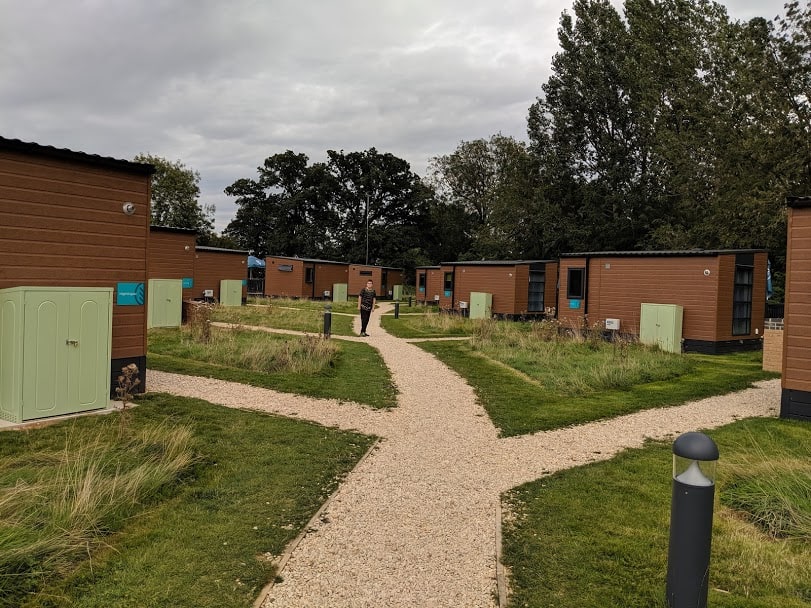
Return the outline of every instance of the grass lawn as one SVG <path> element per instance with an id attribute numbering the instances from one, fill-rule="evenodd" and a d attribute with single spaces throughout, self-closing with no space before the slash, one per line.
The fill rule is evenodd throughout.
<path id="1" fill-rule="evenodd" d="M 395 319 L 392 314 L 382 315 L 381 320 L 381 326 L 392 335 L 402 338 L 430 338 L 468 336 L 472 335 L 474 328 L 479 322 L 455 315 L 437 313 L 436 308 L 422 307 L 415 307 L 410 309 L 401 305 L 399 318 Z"/>
<path id="2" fill-rule="evenodd" d="M 213 321 L 266 327 L 314 333 L 323 333 L 324 303 L 305 300 L 289 300 L 267 299 L 256 305 L 236 307 L 215 307 L 212 316 Z M 352 324 L 353 318 L 344 314 L 331 314 L 331 333 L 337 335 L 354 335 Z M 330 303 L 333 313 L 344 311 L 350 314 L 357 314 L 357 305 L 350 303 Z"/>
<path id="3" fill-rule="evenodd" d="M 139 406 L 129 410 L 124 437 L 152 428 L 173 425 L 190 430 L 190 447 L 195 457 L 192 466 L 145 498 L 91 529 L 98 538 L 92 542 L 78 545 L 78 551 L 66 562 L 53 564 L 42 548 L 54 542 L 49 501 L 38 500 L 22 518 L 6 513 L 0 524 L 0 571 L 16 575 L 0 577 L 0 607 L 138 608 L 164 606 L 183 608 L 251 606 L 262 587 L 276 575 L 267 555 L 279 555 L 371 445 L 373 438 L 294 420 L 215 406 L 203 401 L 152 394 L 139 399 Z M 73 462 L 90 444 L 120 442 L 118 413 L 104 416 L 88 416 L 32 430 L 0 432 L 0 505 L 20 489 L 20 481 L 54 483 L 55 461 Z M 6 559 L 22 546 L 29 557 L 10 564 Z M 77 475 L 77 490 L 65 491 L 79 493 L 88 479 Z M 161 452 L 160 444 L 155 444 L 151 456 Z M 151 458 L 148 449 L 142 459 Z"/>
<path id="4" fill-rule="evenodd" d="M 586 367 L 596 367 L 596 353 L 589 344 L 581 344 L 576 350 L 570 350 L 565 368 L 548 365 L 545 359 L 537 359 L 530 370 L 525 358 L 521 372 L 510 366 L 511 358 L 519 356 L 507 349 L 502 352 L 503 362 L 493 358 L 465 342 L 425 342 L 418 346 L 435 355 L 465 378 L 473 387 L 493 422 L 504 436 L 521 435 L 630 413 L 648 408 L 673 405 L 700 398 L 744 389 L 755 381 L 779 376 L 762 370 L 761 352 L 740 353 L 722 356 L 696 355 L 673 356 L 688 365 L 675 375 L 667 366 L 662 372 L 663 379 L 650 378 L 629 386 L 613 389 L 604 387 L 587 393 L 582 385 L 581 371 Z M 571 374 L 566 378 L 544 379 L 544 373 Z"/>
<path id="5" fill-rule="evenodd" d="M 511 571 L 511 607 L 599 608 L 665 608 L 665 586 L 670 515 L 672 443 L 654 442 L 641 449 L 627 451 L 612 460 L 564 471 L 517 488 L 505 494 L 504 561 Z M 807 608 L 811 606 L 811 479 L 811 425 L 802 422 L 751 418 L 707 433 L 718 443 L 720 453 L 710 571 L 708 606 L 719 608 Z"/>
<path id="6" fill-rule="evenodd" d="M 302 338 L 247 330 L 243 331 L 213 328 L 211 336 L 223 338 L 210 349 L 196 343 L 184 329 L 156 328 L 148 332 L 148 368 L 175 373 L 211 377 L 265 388 L 317 397 L 332 398 L 357 402 L 380 408 L 393 407 L 396 403 L 396 392 L 389 372 L 378 352 L 364 343 L 334 340 L 323 341 L 333 350 L 327 361 L 317 372 L 307 368 L 297 371 L 285 368 L 269 372 L 249 368 L 241 357 L 230 363 L 223 363 L 227 357 L 219 347 L 237 351 L 240 356 L 246 351 L 259 355 L 282 346 L 282 352 L 293 348 Z M 310 363 L 311 357 L 305 355 L 303 363 Z M 319 340 L 305 337 L 305 341 Z"/>

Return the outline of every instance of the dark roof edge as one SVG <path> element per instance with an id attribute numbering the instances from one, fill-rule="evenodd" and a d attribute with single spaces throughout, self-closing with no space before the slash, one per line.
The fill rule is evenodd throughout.
<path id="1" fill-rule="evenodd" d="M 315 263 L 324 263 L 329 264 L 344 265 L 349 266 L 349 263 L 331 260 L 316 259 L 312 258 L 307 258 L 291 256 L 287 256 L 267 255 L 264 259 L 266 260 L 271 258 L 287 260 L 306 262 Z"/>
<path id="2" fill-rule="evenodd" d="M 791 208 L 800 208 L 811 207 L 811 196 L 805 196 L 801 197 L 795 196 L 787 197 L 786 202 L 787 206 Z"/>
<path id="3" fill-rule="evenodd" d="M 440 263 L 443 266 L 456 266 L 463 265 L 474 266 L 478 265 L 481 266 L 485 265 L 490 266 L 510 266 L 545 263 L 552 263 L 557 262 L 557 260 L 551 259 L 538 259 L 536 260 L 489 260 L 467 261 L 445 262 Z"/>
<path id="4" fill-rule="evenodd" d="M 197 230 L 193 229 L 174 227 L 170 226 L 150 225 L 150 231 L 154 231 L 176 233 L 190 234 L 197 235 Z"/>
<path id="5" fill-rule="evenodd" d="M 119 170 L 145 175 L 152 175 L 155 171 L 155 167 L 151 164 L 135 162 L 81 152 L 23 141 L 16 139 L 11 139 L 0 136 L 0 151 L 6 151 L 15 152 L 37 156 L 41 156 Z"/>
<path id="6" fill-rule="evenodd" d="M 222 248 L 217 247 L 203 246 L 197 246 L 194 248 L 198 251 L 203 251 L 216 252 L 238 254 L 247 256 L 250 252 L 247 250 L 242 250 Z"/>
<path id="7" fill-rule="evenodd" d="M 709 250 L 696 249 L 692 250 L 656 251 L 607 251 L 595 252 L 561 253 L 560 258 L 593 257 L 715 257 L 726 254 L 751 253 L 768 253 L 767 249 L 727 249 Z"/>

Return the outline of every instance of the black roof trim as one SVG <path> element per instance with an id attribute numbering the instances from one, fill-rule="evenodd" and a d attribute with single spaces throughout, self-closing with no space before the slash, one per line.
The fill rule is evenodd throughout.
<path id="1" fill-rule="evenodd" d="M 155 167 L 151 164 L 135 162 L 81 152 L 23 141 L 16 139 L 11 139 L 0 136 L 0 151 L 6 151 L 17 152 L 37 156 L 43 156 L 56 159 L 82 163 L 144 175 L 152 175 L 155 171 Z"/>
<path id="2" fill-rule="evenodd" d="M 763 253 L 768 251 L 765 249 L 723 249 L 713 250 L 694 249 L 690 250 L 648 251 L 610 251 L 592 252 L 564 253 L 560 254 L 560 258 L 597 257 L 716 257 L 720 255 L 746 253 Z"/>
<path id="3" fill-rule="evenodd" d="M 150 225 L 150 231 L 191 234 L 196 235 L 198 230 L 193 229 L 183 228 L 168 226 L 154 225 Z"/>
<path id="4" fill-rule="evenodd" d="M 442 267 L 438 265 L 430 265 L 428 266 L 419 266 L 415 267 L 415 270 L 426 269 L 439 269 Z"/>
<path id="5" fill-rule="evenodd" d="M 795 197 L 787 197 L 786 202 L 787 206 L 791 208 L 800 208 L 811 207 L 811 196 L 807 196 L 799 197 L 793 196 Z"/>
<path id="6" fill-rule="evenodd" d="M 194 248 L 198 251 L 204 251 L 226 253 L 239 254 L 247 256 L 250 252 L 247 250 L 242 250 L 222 248 L 217 247 L 203 246 L 197 246 Z"/>
<path id="7" fill-rule="evenodd" d="M 468 261 L 443 262 L 441 266 L 512 266 L 545 263 L 552 263 L 558 260 L 542 259 L 538 260 L 490 260 Z"/>
<path id="8" fill-rule="evenodd" d="M 344 265 L 349 266 L 349 263 L 337 261 L 330 260 L 326 260 L 310 258 L 306 258 L 291 256 L 281 256 L 269 255 L 264 259 L 274 258 L 288 260 L 295 260 L 304 262 L 315 263 L 324 263 L 329 264 Z"/>

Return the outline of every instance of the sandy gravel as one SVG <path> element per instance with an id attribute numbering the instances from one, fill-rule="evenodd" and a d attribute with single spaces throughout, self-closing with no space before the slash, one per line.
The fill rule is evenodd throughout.
<path id="1" fill-rule="evenodd" d="M 149 389 L 202 398 L 226 406 L 262 410 L 314 421 L 325 425 L 375 434 L 383 438 L 374 451 L 353 470 L 290 556 L 281 574 L 283 581 L 268 589 L 262 607 L 391 607 L 493 607 L 497 605 L 497 520 L 500 494 L 511 487 L 561 469 L 611 457 L 624 448 L 641 446 L 645 438 L 666 438 L 690 430 L 716 427 L 744 417 L 776 415 L 779 402 L 779 380 L 764 381 L 756 387 L 736 394 L 707 399 L 677 407 L 652 410 L 590 424 L 514 438 L 501 438 L 463 379 L 421 348 L 385 333 L 379 327 L 380 312 L 374 312 L 367 341 L 380 351 L 399 390 L 398 407 L 391 411 L 374 411 L 356 404 L 297 396 L 220 381 L 149 371 Z"/>

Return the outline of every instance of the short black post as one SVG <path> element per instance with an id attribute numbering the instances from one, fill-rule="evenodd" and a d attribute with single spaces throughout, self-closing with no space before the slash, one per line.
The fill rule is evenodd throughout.
<path id="1" fill-rule="evenodd" d="M 666 590 L 667 605 L 671 608 L 706 608 L 707 602 L 716 466 L 719 454 L 716 444 L 707 436 L 701 433 L 689 432 L 678 437 L 673 444 L 673 471 L 670 536 Z"/>
<path id="2" fill-rule="evenodd" d="M 408 301 L 408 306 L 409 308 L 412 307 L 412 296 L 409 296 Z"/>
<path id="3" fill-rule="evenodd" d="M 324 319 L 323 334 L 325 338 L 331 338 L 331 305 L 326 303 L 324 311 Z"/>
<path id="4" fill-rule="evenodd" d="M 400 303 L 401 302 L 397 301 L 394 304 L 394 318 L 397 319 L 399 318 L 399 313 Z"/>

